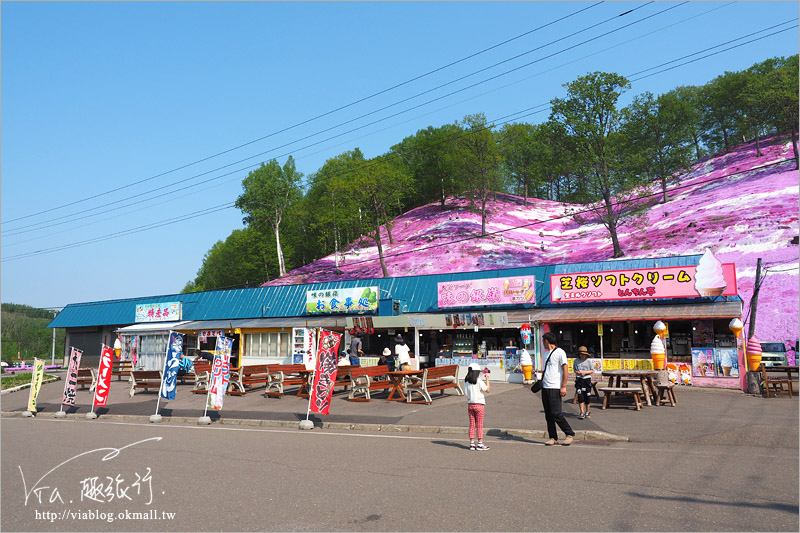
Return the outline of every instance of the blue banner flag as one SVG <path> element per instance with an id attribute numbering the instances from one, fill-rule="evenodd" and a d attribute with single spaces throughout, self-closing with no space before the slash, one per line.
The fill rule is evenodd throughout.
<path id="1" fill-rule="evenodd" d="M 183 335 L 171 332 L 167 349 L 164 375 L 161 386 L 160 397 L 169 400 L 174 400 L 177 383 L 177 374 L 183 349 Z"/>

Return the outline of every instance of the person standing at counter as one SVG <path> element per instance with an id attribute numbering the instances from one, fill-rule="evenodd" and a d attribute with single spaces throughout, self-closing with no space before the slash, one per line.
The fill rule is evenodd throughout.
<path id="1" fill-rule="evenodd" d="M 363 351 L 362 334 L 359 330 L 351 339 L 350 348 L 350 354 L 349 356 L 351 365 L 359 365 L 360 361 L 359 357 L 363 356 L 364 352 Z"/>
<path id="2" fill-rule="evenodd" d="M 550 446 L 558 444 L 558 436 L 555 425 L 558 425 L 567 436 L 563 443 L 564 446 L 568 446 L 573 442 L 575 433 L 564 417 L 562 411 L 562 397 L 566 396 L 566 388 L 568 376 L 568 362 L 565 352 L 556 345 L 556 338 L 554 332 L 548 332 L 543 335 L 542 339 L 545 349 L 550 353 L 547 357 L 542 377 L 542 385 L 541 396 L 547 424 L 548 434 L 550 438 L 544 445 Z"/>
<path id="3" fill-rule="evenodd" d="M 397 362 L 398 370 L 410 370 L 410 350 L 402 336 L 398 334 L 395 338 L 396 345 L 395 346 L 395 353 L 397 356 Z"/>

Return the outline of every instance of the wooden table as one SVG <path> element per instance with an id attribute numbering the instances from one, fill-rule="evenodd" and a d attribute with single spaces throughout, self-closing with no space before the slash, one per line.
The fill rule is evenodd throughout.
<path id="1" fill-rule="evenodd" d="M 618 370 L 607 370 L 602 372 L 602 376 L 609 377 L 608 387 L 620 387 L 622 377 L 638 379 L 641 383 L 641 387 L 648 406 L 652 406 L 651 397 L 657 398 L 657 391 L 653 378 L 658 375 L 658 371 L 654 370 L 641 370 L 631 369 L 625 370 L 622 369 Z M 614 383 L 616 377 L 616 386 Z"/>
<path id="2" fill-rule="evenodd" d="M 392 383 L 392 387 L 386 400 L 395 401 L 406 401 L 406 397 L 404 393 L 405 383 L 407 378 L 413 376 L 422 376 L 423 371 L 419 370 L 407 370 L 403 371 L 392 371 L 387 373 Z M 395 398 L 395 394 L 400 395 Z"/>
<path id="3" fill-rule="evenodd" d="M 792 379 L 792 373 L 799 374 L 799 366 L 792 366 L 778 365 L 769 367 L 762 364 L 762 370 L 767 397 L 770 395 L 770 384 L 778 384 L 782 390 L 782 384 L 786 383 L 788 387 L 788 394 L 790 398 L 793 396 L 793 383 L 797 383 L 797 378 Z M 769 377 L 768 373 L 786 373 L 786 379 L 780 378 L 777 379 Z M 779 394 L 778 390 L 773 390 L 774 394 Z"/>

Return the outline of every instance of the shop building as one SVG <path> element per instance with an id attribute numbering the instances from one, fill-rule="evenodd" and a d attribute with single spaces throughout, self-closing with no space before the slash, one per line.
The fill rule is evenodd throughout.
<path id="1" fill-rule="evenodd" d="M 554 332 L 570 358 L 581 345 L 594 354 L 596 368 L 652 368 L 649 347 L 654 335 L 653 326 L 659 320 L 668 326 L 664 336 L 669 374 L 679 383 L 738 388 L 744 383 L 744 356 L 727 324 L 742 316 L 742 302 L 737 293 L 734 264 L 714 265 L 725 284 L 711 276 L 718 287 L 702 287 L 708 281 L 699 255 L 544 266 L 489 271 L 334 282 L 180 294 L 68 305 L 49 325 L 67 330 L 67 345 L 83 349 L 86 365 L 97 364 L 102 344 L 112 345 L 118 334 L 123 341 L 123 358 L 137 357 L 137 366 L 153 370 L 163 364 L 169 330 L 184 333 L 184 350 L 191 356 L 195 349 L 213 352 L 218 334 L 235 338 L 232 366 L 300 362 L 309 350 L 314 350 L 318 327 L 343 333 L 342 351 L 347 348 L 353 335 L 361 335 L 366 365 L 376 364 L 385 347 L 393 352 L 398 334 L 411 347 L 413 368 L 454 363 L 464 367 L 475 360 L 490 370 L 492 380 L 521 382 L 518 350 L 528 348 L 538 369 L 542 363 L 540 337 L 546 330 Z M 532 343 L 523 346 L 519 328 L 528 323 L 532 330 Z"/>

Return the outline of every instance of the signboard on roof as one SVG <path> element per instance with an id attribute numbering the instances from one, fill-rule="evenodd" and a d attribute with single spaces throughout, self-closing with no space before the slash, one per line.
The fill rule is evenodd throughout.
<path id="1" fill-rule="evenodd" d="M 180 321 L 182 313 L 182 306 L 181 302 L 162 302 L 164 303 L 142 304 L 138 304 L 136 307 L 135 322 L 157 322 Z"/>
<path id="2" fill-rule="evenodd" d="M 377 312 L 380 287 L 375 286 L 363 287 L 317 290 L 307 290 L 306 311 L 309 314 L 338 314 L 372 312 Z"/>
<path id="3" fill-rule="evenodd" d="M 698 297 L 735 296 L 738 292 L 734 263 L 720 264 L 720 274 L 717 280 L 704 286 L 702 277 L 697 276 L 698 266 L 650 268 L 627 270 L 554 274 L 550 278 L 551 300 L 554 303 L 595 301 Z"/>
<path id="4" fill-rule="evenodd" d="M 437 283 L 438 295 L 438 308 L 444 308 L 495 305 L 524 304 L 535 304 L 535 282 L 534 275 L 504 278 L 491 278 L 443 282 Z"/>

